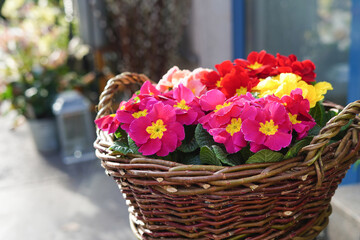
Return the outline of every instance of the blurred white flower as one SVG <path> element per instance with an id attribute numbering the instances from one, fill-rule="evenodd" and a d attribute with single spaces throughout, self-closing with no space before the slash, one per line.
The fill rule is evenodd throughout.
<path id="1" fill-rule="evenodd" d="M 320 20 L 317 26 L 320 42 L 324 44 L 336 44 L 339 50 L 343 51 L 349 48 L 350 42 L 350 34 L 351 16 L 351 12 L 341 9 L 331 7 L 332 1 L 320 1 L 320 4 L 324 4 L 319 13 Z"/>

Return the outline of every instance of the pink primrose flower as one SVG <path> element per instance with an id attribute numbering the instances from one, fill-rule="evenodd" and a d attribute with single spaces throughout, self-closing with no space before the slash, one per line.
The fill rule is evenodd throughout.
<path id="1" fill-rule="evenodd" d="M 186 125 L 197 124 L 199 118 L 205 115 L 204 114 L 204 113 L 201 109 L 197 98 L 195 97 L 193 92 L 188 88 L 180 84 L 178 87 L 173 90 L 173 99 L 175 100 L 173 106 L 175 108 L 177 119 L 177 121 L 181 123 Z"/>
<path id="2" fill-rule="evenodd" d="M 246 104 L 242 106 L 235 104 L 230 105 L 232 106 L 225 107 L 231 109 L 225 112 L 227 113 L 221 117 L 214 115 L 210 124 L 212 128 L 208 131 L 213 137 L 214 141 L 219 143 L 223 143 L 228 153 L 235 153 L 242 149 L 243 147 L 247 146 L 247 142 L 244 137 L 242 129 L 242 124 L 244 120 L 249 119 L 254 119 L 256 115 L 256 110 L 254 106 L 250 106 L 250 104 Z"/>
<path id="3" fill-rule="evenodd" d="M 181 141 L 185 138 L 184 128 L 183 125 L 176 121 L 176 113 L 174 108 L 159 101 L 158 103 L 154 104 L 152 110 L 144 117 L 136 119 L 131 122 L 128 134 L 135 142 L 138 147 L 140 152 L 144 155 L 151 155 L 155 154 L 159 156 L 165 156 L 174 151 L 177 147 L 181 145 Z"/>
<path id="4" fill-rule="evenodd" d="M 308 100 L 303 98 L 301 89 L 297 88 L 291 92 L 290 96 L 285 95 L 281 99 L 285 106 L 288 112 L 289 117 L 292 124 L 293 129 L 298 133 L 297 139 L 301 139 L 308 135 L 309 130 L 313 128 L 316 124 L 315 120 L 312 117 L 309 113 L 310 109 L 310 104 Z"/>
<path id="5" fill-rule="evenodd" d="M 129 127 L 131 122 L 135 119 L 146 115 L 148 110 L 143 107 L 140 106 L 140 100 L 139 95 L 134 94 L 128 101 L 122 101 L 120 104 L 115 116 L 117 120 L 121 123 L 120 127 L 127 132 L 129 131 Z"/>
<path id="6" fill-rule="evenodd" d="M 216 122 L 223 121 L 225 124 L 228 120 L 224 116 L 232 109 L 232 105 L 236 105 L 242 108 L 246 104 L 251 103 L 256 100 L 250 93 L 244 95 L 238 96 L 234 96 L 226 100 L 226 96 L 220 90 L 216 89 L 212 89 L 204 94 L 200 99 L 200 104 L 201 108 L 205 111 L 211 111 L 211 112 L 202 117 L 199 121 L 207 131 L 210 129 L 213 121 L 218 121 Z"/>
<path id="7" fill-rule="evenodd" d="M 206 86 L 202 83 L 202 79 L 204 79 L 206 74 L 213 70 L 210 69 L 200 68 L 199 68 L 192 70 L 191 74 L 186 77 L 179 82 L 188 88 L 193 92 L 195 96 L 200 96 L 206 92 Z"/>
<path id="8" fill-rule="evenodd" d="M 200 97 L 199 102 L 202 110 L 206 112 L 210 111 L 212 111 L 199 119 L 199 123 L 201 123 L 205 129 L 209 131 L 210 127 L 209 123 L 214 116 L 215 112 L 216 113 L 223 108 L 224 108 L 226 109 L 221 111 L 217 114 L 224 112 L 230 108 L 226 108 L 232 104 L 231 100 L 226 100 L 226 96 L 219 90 L 217 89 L 213 89 L 211 90 L 206 92 L 205 94 Z"/>
<path id="9" fill-rule="evenodd" d="M 256 108 L 257 112 L 254 119 L 247 119 L 243 122 L 243 126 L 242 131 L 243 131 L 245 140 L 250 141 L 250 151 L 255 152 L 265 148 L 273 150 L 278 151 L 283 148 L 288 146 L 291 142 L 292 138 L 292 125 L 290 121 L 289 117 L 285 108 L 282 104 L 274 101 L 269 101 L 264 108 Z"/>
<path id="10" fill-rule="evenodd" d="M 158 83 L 155 88 L 162 92 L 165 92 L 171 90 L 173 88 L 172 77 L 173 76 L 175 72 L 180 71 L 180 69 L 176 66 L 173 67 L 168 70 L 168 71 L 162 78 Z"/>
<path id="11" fill-rule="evenodd" d="M 226 97 L 220 90 L 216 89 L 214 89 L 207 91 L 205 94 L 200 97 L 200 105 L 203 111 L 211 111 L 216 109 L 216 107 L 225 103 Z"/>
<path id="12" fill-rule="evenodd" d="M 115 114 L 111 114 L 113 115 L 108 115 L 95 120 L 95 125 L 96 123 L 97 127 L 103 131 L 107 131 L 110 134 L 116 132 L 120 124 L 120 123 L 115 116 Z"/>
<path id="13" fill-rule="evenodd" d="M 143 84 L 140 90 L 140 94 L 134 94 L 131 99 L 127 102 L 122 102 L 119 107 L 117 111 L 116 116 L 117 120 L 121 123 L 121 128 L 127 132 L 129 132 L 129 128 L 131 123 L 136 119 L 146 116 L 152 109 L 154 105 L 159 102 L 163 102 L 165 104 L 169 105 L 173 105 L 174 101 L 168 96 L 163 95 L 148 81 Z"/>
<path id="14" fill-rule="evenodd" d="M 152 85 L 150 81 L 146 81 L 145 84 L 144 82 L 140 89 L 140 94 L 143 95 L 155 95 L 155 96 L 160 94 L 160 92 L 156 87 Z"/>
<path id="15" fill-rule="evenodd" d="M 176 66 L 175 66 L 168 70 L 168 71 L 162 78 L 158 83 L 156 86 L 156 90 L 157 89 L 161 92 L 166 92 L 176 87 L 180 84 L 183 79 L 191 75 L 191 72 L 188 70 L 181 70 Z"/>

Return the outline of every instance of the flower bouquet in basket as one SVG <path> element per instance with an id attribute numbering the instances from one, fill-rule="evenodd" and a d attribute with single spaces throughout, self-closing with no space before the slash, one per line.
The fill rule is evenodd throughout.
<path id="1" fill-rule="evenodd" d="M 314 239 L 326 225 L 331 211 L 330 200 L 349 167 L 357 158 L 359 151 L 359 121 L 360 101 L 351 103 L 344 109 L 335 104 L 323 102 L 324 96 L 332 87 L 328 82 L 315 82 L 315 66 L 311 60 L 299 61 L 295 55 L 283 56 L 279 54 L 275 56 L 262 51 L 250 53 L 247 59 L 238 59 L 215 65 L 216 70 L 199 68 L 192 71 L 172 67 L 157 84 L 153 83 L 144 75 L 132 73 L 124 73 L 110 80 L 100 98 L 99 113 L 95 122 L 98 128 L 98 138 L 94 144 L 96 152 L 108 174 L 114 177 L 128 202 L 131 226 L 139 239 Z M 116 112 L 112 112 L 112 101 L 117 90 L 126 87 L 134 89 L 134 95 L 128 100 L 120 103 Z M 135 91 L 137 85 L 141 90 Z"/>

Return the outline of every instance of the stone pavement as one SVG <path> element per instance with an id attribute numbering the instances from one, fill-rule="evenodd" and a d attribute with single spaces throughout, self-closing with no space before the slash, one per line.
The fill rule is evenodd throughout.
<path id="1" fill-rule="evenodd" d="M 63 164 L 58 153 L 43 155 L 37 152 L 33 143 L 26 123 L 13 131 L 9 130 L 11 123 L 9 118 L 0 117 L 0 240 L 21 240 L 25 239 L 36 240 L 136 240 L 129 226 L 127 207 L 123 198 L 114 181 L 105 174 L 98 160 L 68 165 Z M 348 240 L 344 238 L 328 238 L 325 230 L 317 240 Z M 338 220 L 334 219 L 332 225 L 338 225 Z"/>
<path id="2" fill-rule="evenodd" d="M 128 221 L 128 211 L 121 194 L 113 180 L 105 174 L 98 160 L 91 161 L 70 165 L 63 165 L 58 153 L 43 155 L 37 152 L 31 138 L 27 124 L 22 125 L 14 131 L 9 130 L 11 123 L 9 118 L 0 117 L 0 240 L 7 240 L 93 240 L 136 240 L 132 233 Z"/>

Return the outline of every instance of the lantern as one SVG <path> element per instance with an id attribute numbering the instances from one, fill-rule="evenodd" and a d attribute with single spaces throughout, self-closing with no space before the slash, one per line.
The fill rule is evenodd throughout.
<path id="1" fill-rule="evenodd" d="M 69 164 L 89 160 L 95 159 L 95 155 L 93 149 L 92 144 L 95 138 L 95 130 L 92 123 L 92 119 L 90 111 L 90 102 L 82 95 L 76 91 L 67 91 L 58 95 L 52 107 L 56 120 L 60 141 L 62 157 L 64 163 Z"/>

